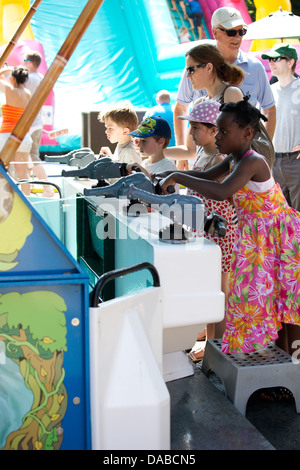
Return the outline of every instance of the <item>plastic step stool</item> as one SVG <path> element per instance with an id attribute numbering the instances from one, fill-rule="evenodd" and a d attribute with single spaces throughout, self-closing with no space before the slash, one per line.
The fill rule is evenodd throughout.
<path id="1" fill-rule="evenodd" d="M 208 376 L 212 371 L 222 380 L 226 395 L 238 410 L 245 416 L 248 399 L 255 391 L 260 389 L 280 386 L 288 389 L 292 392 L 294 396 L 297 413 L 300 413 L 300 370 L 299 361 L 293 361 L 292 357 L 279 348 L 273 342 L 266 347 L 253 353 L 229 354 L 221 353 L 221 339 L 215 339 L 213 340 L 208 340 L 202 365 L 202 372 Z"/>

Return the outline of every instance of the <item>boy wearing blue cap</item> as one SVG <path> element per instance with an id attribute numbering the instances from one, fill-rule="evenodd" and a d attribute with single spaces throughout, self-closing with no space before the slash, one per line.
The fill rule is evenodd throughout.
<path id="1" fill-rule="evenodd" d="M 171 130 L 167 121 L 158 116 L 149 116 L 143 120 L 135 131 L 128 133 L 136 139 L 136 144 L 142 157 L 147 157 L 140 166 L 136 163 L 126 165 L 129 172 L 131 172 L 133 166 L 137 166 L 149 177 L 154 174 L 166 171 L 176 171 L 176 166 L 174 160 L 165 157 L 164 150 L 168 146 L 171 136 Z"/>
<path id="2" fill-rule="evenodd" d="M 296 48 L 286 43 L 279 43 L 274 45 L 270 51 L 262 54 L 262 59 L 268 59 L 272 75 L 278 78 L 278 82 L 271 85 L 272 90 L 276 104 L 277 114 L 276 124 L 273 141 L 275 152 L 275 159 L 272 171 L 274 179 L 280 185 L 284 195 L 289 205 L 299 212 L 300 210 L 300 190 L 299 185 L 300 163 L 300 130 L 299 126 L 300 106 L 300 79 L 294 75 L 298 57 Z"/>

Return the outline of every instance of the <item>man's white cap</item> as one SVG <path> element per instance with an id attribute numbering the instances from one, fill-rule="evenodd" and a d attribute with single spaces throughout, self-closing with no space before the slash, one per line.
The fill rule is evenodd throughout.
<path id="1" fill-rule="evenodd" d="M 226 29 L 231 29 L 237 26 L 246 25 L 242 17 L 240 12 L 234 8 L 230 7 L 223 7 L 214 11 L 211 20 L 211 24 L 212 28 L 217 28 L 215 27 L 221 26 Z"/>

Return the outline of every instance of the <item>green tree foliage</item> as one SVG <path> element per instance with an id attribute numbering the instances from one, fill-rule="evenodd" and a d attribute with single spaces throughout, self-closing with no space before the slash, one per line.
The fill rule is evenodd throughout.
<path id="1" fill-rule="evenodd" d="M 245 0 L 246 5 L 249 13 L 252 20 L 252 21 L 256 21 L 256 8 L 254 4 L 253 0 Z"/>
<path id="2" fill-rule="evenodd" d="M 291 0 L 292 10 L 292 12 L 296 15 L 300 16 L 300 0 Z"/>
<path id="3" fill-rule="evenodd" d="M 15 292 L 5 294 L 0 297 L 0 315 L 7 314 L 7 326 L 12 330 L 20 327 L 24 330 L 28 330 L 33 341 L 38 343 L 38 346 L 44 350 L 53 353 L 61 350 L 66 351 L 66 321 L 64 313 L 66 306 L 63 299 L 55 293 L 47 291 L 39 291 L 35 292 L 30 292 L 22 294 Z"/>
<path id="4" fill-rule="evenodd" d="M 66 340 L 67 331 L 65 313 L 67 309 L 64 299 L 54 292 L 46 291 L 33 291 L 28 293 L 11 292 L 0 296 L 0 340 L 5 343 L 7 356 L 19 365 L 25 384 L 32 392 L 33 396 L 32 407 L 22 418 L 20 428 L 13 431 L 7 436 L 4 449 L 24 450 L 29 449 L 59 449 L 63 435 L 59 432 L 67 407 L 67 392 L 63 383 L 65 375 L 63 367 L 63 354 L 67 351 Z"/>

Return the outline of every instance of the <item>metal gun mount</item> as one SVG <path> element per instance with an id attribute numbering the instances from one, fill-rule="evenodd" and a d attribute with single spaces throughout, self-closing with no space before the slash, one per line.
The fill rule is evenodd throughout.
<path id="1" fill-rule="evenodd" d="M 189 234 L 184 228 L 183 224 L 195 230 L 200 231 L 204 231 L 215 236 L 224 237 L 226 233 L 227 220 L 215 212 L 207 217 L 204 204 L 201 198 L 195 196 L 179 195 L 181 194 L 164 195 L 152 194 L 140 188 L 130 185 L 127 197 L 131 200 L 140 201 L 149 204 L 164 216 L 170 218 L 173 222 L 171 226 L 160 231 L 160 240 L 165 241 L 178 242 L 187 241 Z M 166 235 L 167 230 L 168 236 Z"/>
<path id="2" fill-rule="evenodd" d="M 130 185 L 134 184 L 135 185 L 147 191 L 152 192 L 153 190 L 153 184 L 147 176 L 143 173 L 135 173 L 119 179 L 119 180 L 112 184 L 102 187 L 95 187 L 90 189 L 84 188 L 84 196 L 99 196 L 119 198 L 122 197 L 127 197 Z"/>
<path id="3" fill-rule="evenodd" d="M 227 221 L 216 213 L 206 216 L 204 203 L 200 197 L 181 195 L 177 193 L 162 195 L 161 188 L 158 180 L 153 183 L 144 173 L 137 173 L 121 178 L 113 184 L 105 187 L 97 187 L 90 189 L 84 188 L 84 196 L 98 196 L 120 198 L 126 198 L 130 200 L 130 204 L 124 208 L 129 216 L 138 216 L 146 211 L 141 206 L 144 204 L 150 205 L 164 216 L 169 218 L 174 222 L 167 229 L 170 235 L 168 238 L 162 230 L 160 239 L 163 241 L 170 241 L 177 242 L 187 241 L 189 237 L 189 232 L 182 226 L 185 225 L 199 231 L 204 231 L 221 237 L 225 236 Z"/>
<path id="4" fill-rule="evenodd" d="M 114 183 L 103 187 L 94 187 L 91 189 L 84 189 L 84 195 L 89 196 L 99 196 L 120 198 L 121 197 L 127 197 L 130 185 L 133 185 L 150 193 L 158 194 L 162 194 L 158 179 L 155 179 L 153 183 L 143 172 L 137 172 L 123 177 Z M 116 177 L 118 166 L 111 166 L 108 163 L 107 167 L 98 167 L 97 165 L 93 174 L 97 174 L 99 177 L 100 172 L 105 172 L 105 175 L 112 174 Z M 118 165 L 125 165 L 120 171 L 126 171 L 126 165 L 118 163 Z M 174 189 L 171 185 L 170 191 L 174 191 Z M 111 162 L 115 165 L 116 162 Z M 110 175 L 105 177 L 111 177 Z M 75 173 L 75 171 L 70 173 Z"/>
<path id="5" fill-rule="evenodd" d="M 93 151 L 89 148 L 84 147 L 80 149 L 72 151 L 64 155 L 56 156 L 49 156 L 45 155 L 45 162 L 55 162 L 62 163 L 66 164 L 70 166 L 77 166 L 77 168 L 82 168 L 86 166 L 91 162 L 95 161 L 96 157 Z"/>
<path id="6" fill-rule="evenodd" d="M 150 193 L 133 185 L 130 185 L 127 197 L 134 202 L 138 201 L 151 205 L 151 208 L 158 212 L 163 216 L 170 219 L 172 222 L 159 231 L 159 239 L 162 241 L 174 243 L 180 243 L 187 242 L 190 237 L 190 233 L 184 226 L 190 227 L 199 231 L 203 231 L 204 227 L 204 223 L 205 209 L 203 201 L 199 197 L 182 195 L 177 193 L 165 195 L 160 194 Z"/>
<path id="7" fill-rule="evenodd" d="M 126 169 L 127 164 L 125 163 L 114 161 L 109 157 L 101 157 L 103 158 L 93 161 L 83 168 L 78 169 L 74 170 L 62 170 L 62 176 L 69 177 L 77 177 L 93 179 L 97 180 L 97 184 L 92 187 L 94 188 L 101 188 L 109 186 L 109 183 L 105 179 L 114 178 L 120 178 L 128 175 L 128 171 Z M 141 170 L 137 167 L 132 168 L 136 171 L 140 171 Z"/>

